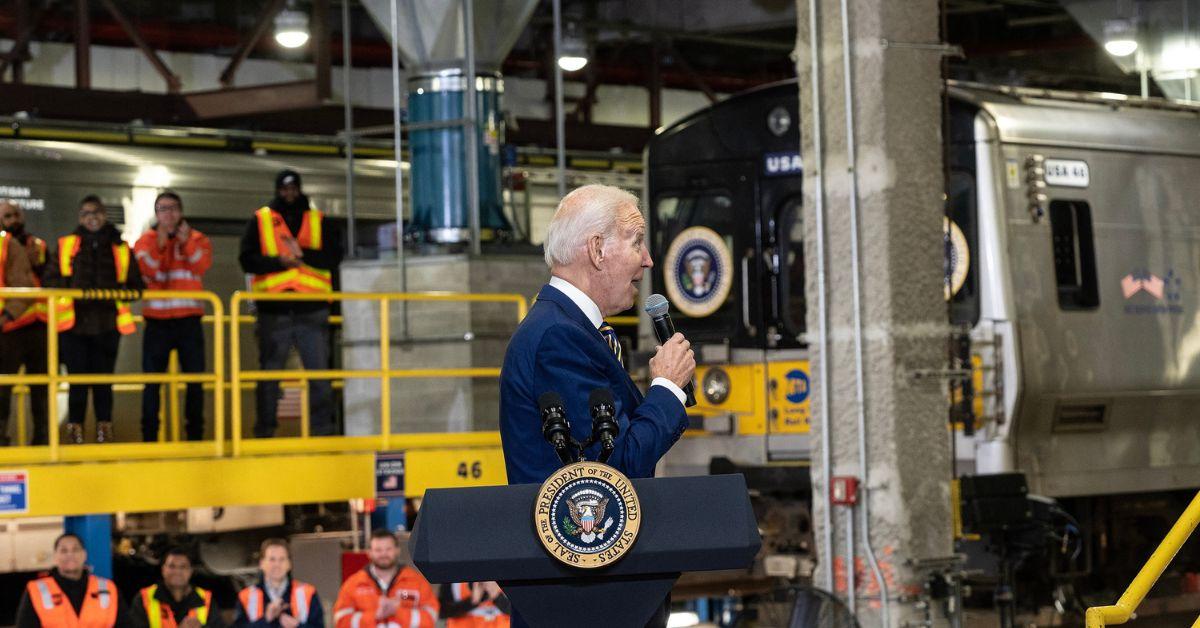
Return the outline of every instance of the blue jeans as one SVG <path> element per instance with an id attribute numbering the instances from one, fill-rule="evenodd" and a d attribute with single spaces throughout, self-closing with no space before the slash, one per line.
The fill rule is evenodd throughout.
<path id="1" fill-rule="evenodd" d="M 181 372 L 186 373 L 202 373 L 205 369 L 205 343 L 200 315 L 172 319 L 146 319 L 142 360 L 143 371 L 147 373 L 163 373 L 168 369 L 170 352 L 176 349 Z M 203 440 L 204 431 L 204 395 L 201 383 L 189 383 L 186 387 L 185 405 L 186 437 L 189 441 Z M 142 403 L 142 435 L 145 442 L 156 442 L 159 429 L 160 385 L 156 383 L 146 383 L 144 389 Z"/>
<path id="2" fill-rule="evenodd" d="M 328 307 L 313 312 L 291 313 L 259 313 L 256 330 L 261 370 L 276 370 L 284 368 L 290 349 L 295 346 L 305 369 L 322 370 L 330 368 Z M 334 434 L 332 388 L 330 380 L 311 380 L 309 384 L 310 434 L 317 436 Z M 253 434 L 258 438 L 273 437 L 278 424 L 277 411 L 280 393 L 278 381 L 261 381 L 256 388 L 256 421 Z"/>

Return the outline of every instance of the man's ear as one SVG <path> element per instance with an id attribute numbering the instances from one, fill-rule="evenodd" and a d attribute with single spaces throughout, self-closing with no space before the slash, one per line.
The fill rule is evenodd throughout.
<path id="1" fill-rule="evenodd" d="M 605 259 L 604 248 L 604 238 L 599 235 L 593 235 L 588 240 L 588 252 L 590 261 L 595 268 L 600 269 Z"/>

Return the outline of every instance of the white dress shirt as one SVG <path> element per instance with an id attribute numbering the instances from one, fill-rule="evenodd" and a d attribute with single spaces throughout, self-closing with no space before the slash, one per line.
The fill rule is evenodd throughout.
<path id="1" fill-rule="evenodd" d="M 598 331 L 604 321 L 600 309 L 590 297 L 566 280 L 556 276 L 552 276 L 548 284 L 557 289 L 568 297 L 585 315 Z M 651 386 L 662 386 L 671 391 L 681 404 L 686 404 L 686 396 L 680 387 L 665 377 L 656 377 L 651 381 Z"/>

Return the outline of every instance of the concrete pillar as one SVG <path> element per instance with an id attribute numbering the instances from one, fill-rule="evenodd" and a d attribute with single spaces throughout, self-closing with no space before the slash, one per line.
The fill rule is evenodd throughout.
<path id="1" fill-rule="evenodd" d="M 817 586 L 831 585 L 846 600 L 849 576 L 854 574 L 857 613 L 862 626 L 899 626 L 926 618 L 910 598 L 921 593 L 925 575 L 912 567 L 910 561 L 948 557 L 952 551 L 949 481 L 951 467 L 944 386 L 913 380 L 914 369 L 944 369 L 947 327 L 943 288 L 941 88 L 938 22 L 938 0 L 812 0 L 816 8 L 815 39 L 810 33 L 810 0 L 796 0 L 799 23 L 796 56 L 800 90 L 802 153 L 805 169 L 805 229 L 807 317 L 813 369 L 813 485 L 818 544 Z M 832 506 L 832 527 L 823 523 L 832 476 L 853 476 L 863 480 L 856 507 Z M 819 342 L 818 202 L 824 212 L 824 264 L 827 342 Z M 857 197 L 860 305 L 855 305 L 852 199 Z M 859 452 L 859 395 L 866 426 L 866 453 Z M 831 474 L 823 469 L 823 431 L 829 430 Z M 809 42 L 816 41 L 817 104 L 813 99 L 814 71 Z M 886 623 L 877 574 L 883 577 L 889 599 Z M 847 560 L 849 521 L 854 521 L 854 561 Z M 843 63 L 843 45 L 849 40 L 849 79 Z M 819 107 L 821 160 L 814 129 Z M 864 521 L 870 527 L 870 553 L 864 545 Z M 847 37 L 843 36 L 843 1 L 847 7 Z M 847 80 L 849 84 L 852 116 L 847 116 Z M 852 121 L 853 145 L 847 137 Z"/>

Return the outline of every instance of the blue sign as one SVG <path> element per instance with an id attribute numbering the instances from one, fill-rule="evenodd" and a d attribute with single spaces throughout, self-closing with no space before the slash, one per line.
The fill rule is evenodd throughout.
<path id="1" fill-rule="evenodd" d="M 375 498 L 404 497 L 404 489 L 405 461 L 403 452 L 379 452 L 376 456 L 375 474 L 376 480 Z"/>
<path id="2" fill-rule="evenodd" d="M 764 153 L 764 175 L 770 177 L 802 174 L 803 170 L 801 157 L 799 151 L 790 151 L 786 152 Z"/>
<path id="3" fill-rule="evenodd" d="M 809 397 L 809 378 L 805 372 L 798 369 L 790 370 L 786 375 L 786 398 L 790 403 L 797 404 L 803 403 Z"/>
<path id="4" fill-rule="evenodd" d="M 28 511 L 28 473 L 24 471 L 0 471 L 0 515 L 21 514 Z"/>

